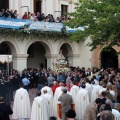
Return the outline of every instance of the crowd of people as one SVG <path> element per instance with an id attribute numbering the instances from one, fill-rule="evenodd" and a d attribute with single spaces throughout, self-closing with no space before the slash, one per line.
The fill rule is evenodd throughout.
<path id="1" fill-rule="evenodd" d="M 69 71 L 65 72 L 61 72 L 50 69 L 50 67 L 47 71 L 45 68 L 41 69 L 32 69 L 24 70 L 22 74 L 15 70 L 10 71 L 9 75 L 11 76 L 7 77 L 6 81 L 12 82 L 13 86 L 14 86 L 12 90 L 16 91 L 14 99 L 13 109 L 13 113 L 12 118 L 15 119 L 20 119 L 29 118 L 32 120 L 60 120 L 58 119 L 67 120 L 103 120 L 119 120 L 120 118 L 120 73 L 118 73 L 115 69 L 109 68 L 111 69 L 102 69 L 98 71 L 98 69 L 91 70 L 90 68 L 86 69 L 84 68 L 74 67 L 70 67 Z M 36 96 L 31 107 L 30 103 L 29 94 L 29 89 L 31 89 L 32 88 L 36 88 Z M 1 70 L 0 75 L 1 79 L 5 78 L 4 74 Z M 10 93 L 11 98 L 14 97 Z M 98 73 L 96 74 L 92 74 L 96 72 Z M 1 90 L 1 96 L 3 96 Z M 19 87 L 18 89 L 19 85 L 20 83 L 20 89 Z M 2 111 L 0 108 L 0 112 Z M 12 114 L 12 112 L 9 113 Z M 17 83 L 17 88 L 16 86 Z"/>
<path id="2" fill-rule="evenodd" d="M 22 19 L 27 19 L 35 21 L 39 21 L 52 22 L 60 22 L 69 21 L 70 19 L 70 17 L 66 17 L 66 15 L 61 15 L 63 16 L 58 17 L 55 19 L 52 14 L 45 15 L 44 13 L 40 14 L 40 12 L 35 13 L 25 12 L 23 16 L 22 15 Z M 11 10 L 7 9 L 8 10 L 2 9 L 1 14 L 0 12 L 0 17 L 10 18 L 14 18 L 15 19 L 19 18 L 19 13 L 18 15 L 17 10 L 13 10 L 15 11 Z"/>

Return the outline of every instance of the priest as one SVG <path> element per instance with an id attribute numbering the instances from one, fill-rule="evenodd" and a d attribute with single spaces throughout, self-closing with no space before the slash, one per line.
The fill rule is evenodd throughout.
<path id="1" fill-rule="evenodd" d="M 79 120 L 81 120 L 83 116 L 84 112 L 86 108 L 89 103 L 89 97 L 88 92 L 85 88 L 85 83 L 82 83 L 81 86 L 81 88 L 78 92 L 76 96 L 75 105 L 77 106 L 75 107 L 76 113 L 76 118 Z"/>
<path id="2" fill-rule="evenodd" d="M 54 112 L 54 116 L 57 117 L 58 120 L 60 119 L 58 113 L 58 105 L 60 105 L 60 101 L 59 103 L 58 99 L 62 93 L 62 89 L 64 88 L 64 85 L 61 81 L 59 84 L 59 87 L 57 87 L 54 95 L 54 101 L 53 99 L 54 107 L 53 105 L 54 109 L 53 107 Z"/>
<path id="3" fill-rule="evenodd" d="M 77 86 L 75 81 L 72 81 L 70 84 L 71 88 L 70 91 L 73 101 L 74 105 L 75 103 L 75 101 L 78 90 L 79 92 L 79 87 Z"/>
<path id="4" fill-rule="evenodd" d="M 102 88 L 102 86 L 98 85 L 97 85 L 93 88 L 91 98 L 91 102 L 95 101 L 99 96 L 99 92 Z"/>
<path id="5" fill-rule="evenodd" d="M 91 84 L 90 83 L 89 79 L 87 78 L 85 78 L 86 84 L 85 83 L 86 87 L 87 88 L 84 88 L 88 90 L 89 100 L 91 102 L 92 88 L 93 89 Z"/>
<path id="6" fill-rule="evenodd" d="M 51 86 L 50 88 L 48 82 L 46 82 L 45 85 L 46 86 L 41 89 L 41 94 L 43 95 L 44 94 L 43 91 L 46 90 L 47 90 L 47 93 L 53 96 L 53 92 L 51 88 Z"/>
<path id="7" fill-rule="evenodd" d="M 48 117 L 51 118 L 49 117 L 54 116 L 53 111 L 53 96 L 47 93 L 47 90 L 44 90 L 43 93 L 43 95 L 42 95 L 46 100 L 48 104 L 47 107 Z"/>
<path id="8" fill-rule="evenodd" d="M 45 99 L 42 95 L 41 97 L 41 92 L 37 94 L 39 95 L 35 98 L 34 99 L 32 107 L 31 116 L 31 120 L 49 120 L 48 112 L 47 109 L 48 103 L 46 101 L 46 97 Z"/>
<path id="9" fill-rule="evenodd" d="M 20 84 L 20 89 L 17 90 L 15 96 L 13 106 L 13 113 L 12 118 L 15 119 L 26 119 L 30 118 L 31 110 L 30 102 L 29 95 L 26 89 L 22 88 L 24 87 L 23 83 Z"/>

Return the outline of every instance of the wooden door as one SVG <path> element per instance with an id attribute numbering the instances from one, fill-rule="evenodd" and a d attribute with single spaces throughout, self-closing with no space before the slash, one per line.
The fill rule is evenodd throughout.
<path id="1" fill-rule="evenodd" d="M 34 13 L 40 12 L 41 15 L 41 0 L 34 0 Z"/>
<path id="2" fill-rule="evenodd" d="M 61 5 L 61 15 L 65 15 L 66 17 L 66 13 L 68 12 L 68 6 L 66 5 Z"/>

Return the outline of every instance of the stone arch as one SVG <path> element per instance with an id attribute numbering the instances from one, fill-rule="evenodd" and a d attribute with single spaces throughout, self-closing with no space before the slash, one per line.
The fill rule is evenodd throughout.
<path id="1" fill-rule="evenodd" d="M 101 68 L 101 53 L 104 48 L 108 46 L 106 45 L 101 48 L 99 45 L 92 53 L 92 67 L 96 67 Z M 120 49 L 118 46 L 113 46 L 112 49 L 114 49 L 117 53 L 118 51 L 119 53 Z M 118 60 L 118 67 L 120 63 L 119 62 Z M 118 55 L 118 57 L 119 57 L 119 56 Z M 118 59 L 119 61 L 119 58 Z"/>
<path id="2" fill-rule="evenodd" d="M 13 41 L 8 41 L 4 40 L 0 42 L 0 44 L 4 43 L 8 45 L 10 48 L 12 56 L 13 55 L 18 54 L 19 53 L 19 49 L 17 44 Z"/>
<path id="3" fill-rule="evenodd" d="M 58 54 L 60 49 L 64 44 L 69 52 L 67 53 L 69 54 L 74 54 L 75 52 L 74 53 L 74 48 L 72 44 L 67 42 L 62 41 L 59 45 L 57 51 Z"/>
<path id="4" fill-rule="evenodd" d="M 14 54 L 15 55 L 20 52 L 19 51 L 17 44 L 13 41 L 2 40 L 1 42 L 0 40 L 0 46 L 1 50 L 0 51 L 0 55 L 12 55 L 14 58 Z M 6 62 L 0 62 L 0 69 L 6 70 L 7 68 L 8 71 L 10 71 L 8 70 L 13 68 L 13 58 L 12 61 Z M 8 66 L 9 64 L 9 68 Z"/>
<path id="5" fill-rule="evenodd" d="M 101 52 L 100 56 L 101 60 L 100 58 L 101 62 L 101 68 L 105 68 L 103 69 L 110 68 L 118 68 L 118 58 L 117 51 L 113 48 L 109 48 L 109 46 L 107 51 L 103 50 L 107 47 L 104 47 Z"/>
<path id="6" fill-rule="evenodd" d="M 72 66 L 73 65 L 73 61 L 74 49 L 72 44 L 67 42 L 62 41 L 59 45 L 57 51 L 58 54 L 60 49 L 62 50 L 62 53 L 65 58 L 65 59 L 69 61 L 69 65 Z"/>
<path id="7" fill-rule="evenodd" d="M 42 67 L 40 68 L 45 67 L 46 67 L 46 69 L 49 63 L 48 60 L 49 59 L 48 56 L 51 56 L 52 50 L 51 45 L 47 42 L 41 41 L 37 40 L 39 41 L 35 40 L 37 41 L 30 41 L 26 46 L 25 53 L 28 54 L 27 63 L 27 67 L 30 68 Z M 34 65 L 33 63 L 34 60 Z"/>
<path id="8" fill-rule="evenodd" d="M 32 44 L 37 42 L 40 43 L 42 46 L 43 44 L 44 49 L 45 47 L 46 53 L 46 54 L 50 54 L 53 53 L 53 50 L 49 42 L 47 41 L 48 42 L 44 41 L 37 40 L 35 41 L 31 40 L 30 42 L 29 40 L 25 47 L 25 52 L 23 53 L 27 54 L 27 51 L 31 44 L 32 46 Z"/>

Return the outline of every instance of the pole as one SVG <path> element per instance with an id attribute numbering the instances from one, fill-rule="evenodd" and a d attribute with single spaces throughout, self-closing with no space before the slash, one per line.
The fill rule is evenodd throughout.
<path id="1" fill-rule="evenodd" d="M 27 6 L 21 6 L 21 8 L 26 7 L 27 7 L 28 13 L 29 11 L 29 7 Z"/>
<path id="2" fill-rule="evenodd" d="M 8 56 L 8 81 L 9 79 L 9 54 Z"/>

